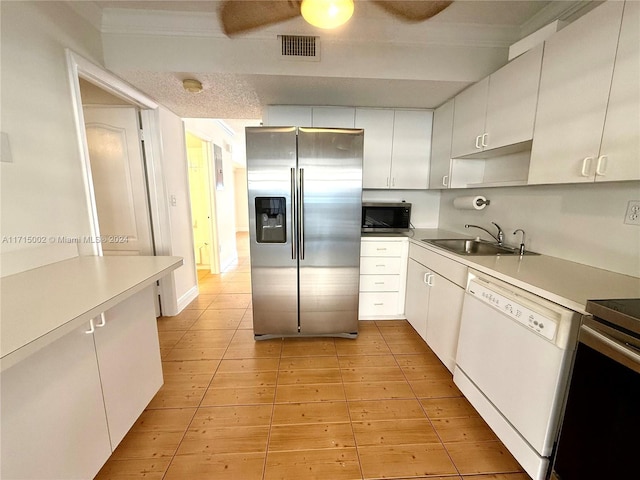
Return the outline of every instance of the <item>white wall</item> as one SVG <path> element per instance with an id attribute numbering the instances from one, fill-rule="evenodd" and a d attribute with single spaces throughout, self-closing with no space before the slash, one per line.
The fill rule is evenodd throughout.
<path id="1" fill-rule="evenodd" d="M 222 150 L 224 178 L 224 189 L 215 189 L 216 217 L 220 265 L 222 271 L 237 259 L 236 241 L 235 204 L 233 165 L 231 154 L 224 149 L 224 144 L 231 144 L 233 139 L 230 135 L 216 120 L 204 119 L 184 119 L 185 128 L 197 136 L 220 146 Z"/>
<path id="2" fill-rule="evenodd" d="M 417 228 L 437 228 L 439 220 L 440 196 L 439 191 L 434 190 L 430 191 L 424 190 L 364 190 L 362 198 L 365 201 L 400 202 L 403 200 L 412 204 L 411 223 Z"/>
<path id="3" fill-rule="evenodd" d="M 82 165 L 78 143 L 65 52 L 66 46 L 97 63 L 102 62 L 102 51 L 99 33 L 64 4 L 57 2 L 0 2 L 2 23 L 1 34 L 1 131 L 7 133 L 14 163 L 1 163 L 1 228 L 3 237 L 32 235 L 46 238 L 62 236 L 77 237 L 90 234 L 89 215 L 85 200 Z M 3 274 L 8 269 L 17 272 L 47 264 L 77 254 L 77 248 L 48 241 L 44 244 L 1 243 Z"/>
<path id="4" fill-rule="evenodd" d="M 506 242 L 511 243 L 520 242 L 511 234 L 516 228 L 523 228 L 527 235 L 527 248 L 537 252 L 629 275 L 640 276 L 640 227 L 623 223 L 628 200 L 640 200 L 640 182 L 614 182 L 610 183 L 517 187 L 455 190 L 443 191 L 440 206 L 440 228 L 489 239 L 486 234 L 476 229 L 464 230 L 464 224 L 469 223 L 480 225 L 493 231 L 492 221 L 499 223 L 505 232 Z M 453 198 L 468 195 L 483 195 L 492 201 L 483 211 L 457 210 L 453 207 Z"/>
<path id="5" fill-rule="evenodd" d="M 249 232 L 248 201 L 247 178 L 246 168 L 235 167 L 234 170 L 235 194 L 235 207 L 236 229 L 237 232 Z"/>
<path id="6" fill-rule="evenodd" d="M 172 280 L 174 284 L 179 311 L 197 295 L 197 277 L 193 245 L 193 237 L 189 191 L 185 136 L 182 120 L 170 111 L 160 106 L 158 111 L 163 154 L 162 167 L 164 175 L 166 192 L 169 197 L 176 196 L 176 206 L 169 204 L 171 247 L 170 255 L 181 256 L 184 262 L 183 266 L 172 273 Z"/>

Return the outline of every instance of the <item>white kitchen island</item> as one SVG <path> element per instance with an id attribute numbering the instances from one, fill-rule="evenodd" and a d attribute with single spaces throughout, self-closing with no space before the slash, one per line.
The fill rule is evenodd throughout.
<path id="1" fill-rule="evenodd" d="M 1 375 L 1 478 L 20 478 L 57 479 L 93 478 L 163 383 L 155 312 L 154 283 L 183 264 L 180 257 L 84 257 L 70 259 L 3 278 L 0 285 L 2 295 L 0 329 Z"/>

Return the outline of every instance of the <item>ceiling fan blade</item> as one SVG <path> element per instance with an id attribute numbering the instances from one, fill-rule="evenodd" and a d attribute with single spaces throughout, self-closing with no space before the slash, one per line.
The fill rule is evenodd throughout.
<path id="1" fill-rule="evenodd" d="M 395 16 L 404 21 L 413 22 L 418 22 L 426 20 L 436 15 L 450 5 L 453 1 L 439 1 L 423 0 L 419 1 L 389 0 L 373 0 L 374 3 Z"/>
<path id="2" fill-rule="evenodd" d="M 300 15 L 300 0 L 249 1 L 241 0 L 227 0 L 222 5 L 219 12 L 219 17 L 225 33 L 229 36 L 248 31 L 273 24 L 296 17 Z"/>

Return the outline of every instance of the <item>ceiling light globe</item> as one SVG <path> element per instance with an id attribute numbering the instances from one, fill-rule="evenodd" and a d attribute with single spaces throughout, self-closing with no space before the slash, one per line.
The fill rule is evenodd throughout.
<path id="1" fill-rule="evenodd" d="M 353 0 L 303 0 L 301 6 L 301 13 L 304 19 L 310 24 L 319 28 L 328 29 L 332 29 L 344 24 L 351 18 L 354 10 L 354 4 Z"/>
<path id="2" fill-rule="evenodd" d="M 202 83 L 200 81 L 193 79 L 187 79 L 183 80 L 183 87 L 187 92 L 194 93 L 200 93 L 203 89 Z"/>

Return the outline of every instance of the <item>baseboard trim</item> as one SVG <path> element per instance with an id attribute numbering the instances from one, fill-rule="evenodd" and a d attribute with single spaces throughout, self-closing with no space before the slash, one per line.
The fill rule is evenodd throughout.
<path id="1" fill-rule="evenodd" d="M 182 312 L 190 303 L 198 297 L 199 293 L 198 287 L 199 286 L 195 285 L 177 300 L 177 307 L 178 313 Z"/>

